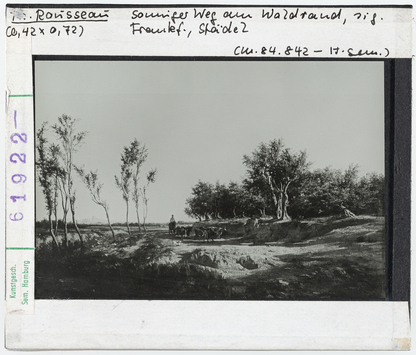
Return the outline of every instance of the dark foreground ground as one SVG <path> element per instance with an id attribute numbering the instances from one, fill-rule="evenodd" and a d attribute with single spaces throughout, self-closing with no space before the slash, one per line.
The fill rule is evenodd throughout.
<path id="1" fill-rule="evenodd" d="M 248 233 L 243 226 L 244 220 L 233 220 L 207 224 L 227 227 L 228 234 L 212 242 L 197 240 L 193 233 L 182 241 L 177 236 L 169 235 L 165 226 L 151 229 L 145 234 L 133 229 L 131 238 L 121 226 L 116 229 L 118 239 L 114 242 L 106 226 L 82 226 L 81 231 L 86 240 L 86 248 L 82 251 L 72 244 L 68 250 L 54 253 L 46 230 L 37 229 L 36 268 L 36 299 L 111 299 L 252 300 L 288 300 L 323 299 L 340 300 L 344 299 L 361 300 L 385 299 L 384 234 L 384 218 L 361 217 L 357 219 L 335 219 L 263 223 L 256 231 Z M 77 237 L 72 233 L 69 238 L 76 244 Z"/>

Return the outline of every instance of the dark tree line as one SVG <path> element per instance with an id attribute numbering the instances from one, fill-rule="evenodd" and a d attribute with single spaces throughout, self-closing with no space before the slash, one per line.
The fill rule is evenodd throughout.
<path id="1" fill-rule="evenodd" d="M 248 216 L 254 214 L 264 214 L 266 205 L 264 199 L 252 193 L 242 184 L 231 182 L 227 185 L 218 183 L 212 184 L 200 181 L 192 188 L 192 196 L 187 201 L 188 206 L 184 211 L 190 216 L 202 220 L 221 218 L 231 218 L 241 216 Z"/>
<path id="2" fill-rule="evenodd" d="M 246 167 L 246 176 L 241 183 L 231 182 L 227 185 L 219 182 L 214 184 L 200 181 L 192 188 L 191 197 L 187 199 L 185 211 L 188 215 L 199 220 L 270 215 L 277 219 L 282 220 L 293 218 L 305 218 L 335 215 L 346 209 L 358 214 L 384 215 L 384 178 L 382 174 L 372 173 L 360 178 L 358 174 L 358 166 L 352 165 L 344 171 L 330 168 L 311 170 L 306 151 L 295 152 L 284 146 L 283 140 L 273 140 L 268 143 L 262 143 L 249 155 L 243 156 L 243 162 Z"/>

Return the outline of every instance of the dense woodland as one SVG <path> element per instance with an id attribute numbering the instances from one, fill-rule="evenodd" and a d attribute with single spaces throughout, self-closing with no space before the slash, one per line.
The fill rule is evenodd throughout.
<path id="1" fill-rule="evenodd" d="M 282 139 L 260 144 L 250 155 L 243 156 L 243 162 L 246 167 L 246 175 L 242 182 L 231 181 L 227 184 L 219 182 L 213 183 L 199 181 L 192 189 L 192 196 L 187 199 L 187 206 L 185 212 L 191 217 L 201 220 L 269 215 L 282 220 L 294 218 L 299 219 L 335 215 L 347 210 L 355 214 L 364 214 L 380 216 L 384 216 L 384 178 L 383 174 L 371 173 L 359 178 L 359 166 L 351 165 L 347 170 L 343 171 L 327 167 L 323 169 L 310 170 L 311 164 L 307 159 L 307 151 L 294 152 L 285 146 Z"/>

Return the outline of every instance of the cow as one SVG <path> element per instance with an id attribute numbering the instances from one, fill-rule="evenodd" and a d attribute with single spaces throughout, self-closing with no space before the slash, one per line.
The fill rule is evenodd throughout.
<path id="1" fill-rule="evenodd" d="M 185 226 L 186 236 L 189 237 L 190 235 L 192 230 L 192 226 L 187 226 L 186 228 Z"/>
<path id="2" fill-rule="evenodd" d="M 185 227 L 179 226 L 176 227 L 176 232 L 175 234 L 180 236 L 181 238 L 182 241 L 184 236 L 185 236 L 186 232 L 186 231 Z"/>
<path id="3" fill-rule="evenodd" d="M 207 230 L 203 227 L 198 227 L 200 228 L 195 228 L 195 237 L 198 239 L 205 239 L 207 236 Z"/>
<path id="4" fill-rule="evenodd" d="M 218 238 L 220 237 L 227 231 L 226 228 L 218 228 L 212 227 L 208 229 L 207 230 L 206 237 L 208 243 L 210 238 L 214 243 L 214 238 Z"/>

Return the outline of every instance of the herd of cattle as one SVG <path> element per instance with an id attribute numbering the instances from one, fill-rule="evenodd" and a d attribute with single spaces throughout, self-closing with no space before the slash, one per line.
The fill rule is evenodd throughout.
<path id="1" fill-rule="evenodd" d="M 185 236 L 190 237 L 193 230 L 194 231 L 194 235 L 196 239 L 206 240 L 208 242 L 210 239 L 213 243 L 215 238 L 219 238 L 228 231 L 226 228 L 216 227 L 210 227 L 206 228 L 204 227 L 182 226 L 176 226 L 170 222 L 169 227 L 169 234 L 173 234 L 181 237 L 181 241 Z"/>

